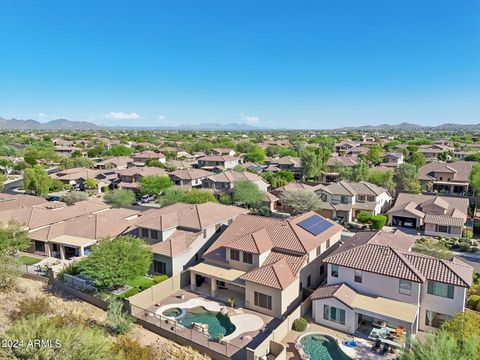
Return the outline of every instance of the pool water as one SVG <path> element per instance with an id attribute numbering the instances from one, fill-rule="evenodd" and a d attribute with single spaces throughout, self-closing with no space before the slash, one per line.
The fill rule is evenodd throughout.
<path id="1" fill-rule="evenodd" d="M 180 317 L 175 320 L 185 327 L 190 328 L 193 322 L 205 324 L 208 324 L 208 333 L 211 338 L 217 338 L 226 336 L 234 332 L 236 328 L 231 322 L 228 316 L 224 315 L 219 312 L 215 312 L 209 311 L 202 307 L 193 307 L 195 308 L 185 309 L 185 315 Z"/>
<path id="2" fill-rule="evenodd" d="M 172 308 L 165 310 L 162 314 L 163 316 L 176 318 L 178 316 L 182 314 L 182 310 L 179 308 Z"/>
<path id="3" fill-rule="evenodd" d="M 351 360 L 339 347 L 335 340 L 332 337 L 318 334 L 314 334 L 312 335 L 306 335 L 300 339 L 300 343 L 302 346 L 305 353 L 309 355 L 311 360 Z"/>

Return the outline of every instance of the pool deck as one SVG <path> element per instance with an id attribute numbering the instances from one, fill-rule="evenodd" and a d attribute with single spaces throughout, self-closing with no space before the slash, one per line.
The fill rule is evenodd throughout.
<path id="1" fill-rule="evenodd" d="M 164 310 L 180 304 L 187 304 L 186 307 L 203 306 L 208 310 L 214 311 L 218 311 L 223 307 L 227 307 L 232 322 L 237 328 L 238 336 L 233 332 L 234 337 L 227 336 L 224 340 L 237 347 L 242 348 L 246 346 L 262 332 L 274 318 L 270 316 L 253 311 L 248 309 L 236 307 L 232 308 L 218 299 L 209 297 L 189 290 L 183 289 L 160 301 L 159 303 L 151 305 L 147 310 L 158 314 Z M 252 329 L 252 321 L 255 320 L 254 327 L 256 330 L 247 331 L 248 328 Z"/>
<path id="2" fill-rule="evenodd" d="M 310 333 L 318 333 L 332 336 L 340 342 L 353 340 L 353 337 L 346 334 L 327 327 L 322 326 L 311 322 L 311 319 L 307 319 L 309 322 L 307 328 L 304 332 L 297 332 L 292 329 L 281 342 L 281 343 L 285 345 L 287 354 L 286 355 L 286 360 L 302 360 L 298 352 L 295 348 L 295 344 L 300 336 Z M 358 346 L 354 348 L 354 354 L 351 348 L 346 349 L 346 353 L 354 359 L 369 360 L 385 359 L 390 360 L 396 359 L 396 354 L 390 354 L 390 353 L 383 355 L 378 354 L 371 350 L 373 342 L 358 338 L 354 338 L 358 345 Z"/>

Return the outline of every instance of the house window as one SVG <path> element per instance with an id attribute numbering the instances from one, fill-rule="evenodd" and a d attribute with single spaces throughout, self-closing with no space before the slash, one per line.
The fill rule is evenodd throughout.
<path id="1" fill-rule="evenodd" d="M 203 238 L 205 239 L 207 236 L 207 231 L 205 228 L 203 231 Z"/>
<path id="2" fill-rule="evenodd" d="M 367 196 L 367 201 L 370 202 L 374 202 L 375 201 L 375 197 L 371 195 Z"/>
<path id="3" fill-rule="evenodd" d="M 35 241 L 35 251 L 41 252 L 45 252 L 45 243 L 40 241 Z"/>
<path id="4" fill-rule="evenodd" d="M 236 261 L 240 261 L 240 254 L 239 250 L 230 249 L 230 259 Z"/>
<path id="5" fill-rule="evenodd" d="M 252 253 L 244 252 L 243 253 L 243 262 L 248 264 L 252 264 L 253 262 L 253 257 Z"/>
<path id="6" fill-rule="evenodd" d="M 400 279 L 399 282 L 399 293 L 405 295 L 411 295 L 412 287 L 412 282 L 407 280 Z"/>
<path id="7" fill-rule="evenodd" d="M 255 291 L 254 294 L 254 302 L 255 306 L 256 306 L 271 310 L 272 308 L 272 297 L 269 295 L 263 294 Z"/>
<path id="8" fill-rule="evenodd" d="M 330 239 L 328 239 L 326 243 L 326 248 L 328 249 L 330 246 Z"/>
<path id="9" fill-rule="evenodd" d="M 311 275 L 308 275 L 307 278 L 307 288 L 310 288 L 311 286 Z"/>
<path id="10" fill-rule="evenodd" d="M 362 283 L 363 273 L 363 271 L 359 270 L 355 270 L 354 275 L 354 281 L 358 283 Z"/>
<path id="11" fill-rule="evenodd" d="M 453 299 L 454 297 L 454 286 L 452 285 L 436 282 L 429 280 L 428 282 L 427 289 L 427 293 L 432 295 Z"/>
<path id="12" fill-rule="evenodd" d="M 365 199 L 365 195 L 358 195 L 357 198 L 358 201 L 364 201 Z"/>
<path id="13" fill-rule="evenodd" d="M 148 238 L 149 236 L 149 231 L 148 229 L 142 228 L 141 231 L 142 237 Z"/>
<path id="14" fill-rule="evenodd" d="M 316 249 L 316 256 L 319 256 L 321 253 L 321 246 L 318 246 Z"/>
<path id="15" fill-rule="evenodd" d="M 323 263 L 320 267 L 320 275 L 322 278 L 325 272 L 325 266 Z"/>
<path id="16" fill-rule="evenodd" d="M 449 233 L 449 226 L 439 225 L 437 225 L 437 232 Z"/>
<path id="17" fill-rule="evenodd" d="M 166 274 L 166 263 L 161 261 L 154 260 L 154 272 L 164 274 Z"/>
<path id="18" fill-rule="evenodd" d="M 154 239 L 158 239 L 158 231 L 156 230 L 151 230 L 150 235 L 151 233 L 151 238 Z"/>
<path id="19" fill-rule="evenodd" d="M 343 204 L 347 204 L 348 202 L 348 198 L 347 196 L 343 196 L 342 194 L 341 199 L 341 203 Z"/>
<path id="20" fill-rule="evenodd" d="M 345 325 L 345 310 L 337 308 L 332 306 L 326 305 L 324 305 L 324 319 L 338 323 L 342 325 Z"/>
<path id="21" fill-rule="evenodd" d="M 425 323 L 426 326 L 434 327 L 435 328 L 439 328 L 442 324 L 442 323 L 451 319 L 450 315 L 440 313 L 428 310 L 426 310 Z"/>
<path id="22" fill-rule="evenodd" d="M 339 271 L 338 265 L 333 264 L 332 266 L 331 264 L 331 276 L 334 277 L 338 277 Z"/>

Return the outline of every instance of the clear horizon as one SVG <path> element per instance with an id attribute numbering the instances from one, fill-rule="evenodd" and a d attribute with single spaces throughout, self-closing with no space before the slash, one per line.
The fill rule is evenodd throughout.
<path id="1" fill-rule="evenodd" d="M 0 118 L 36 119 L 41 122 L 62 118 L 110 126 L 136 126 L 140 127 L 239 123 L 268 128 L 317 128 L 322 129 L 369 125 L 409 123 L 431 126 L 447 123 L 480 124 L 480 5 L 477 1 L 422 1 L 404 0 L 397 2 L 344 0 L 337 2 L 300 1 L 294 4 L 286 1 L 242 2 L 145 1 L 140 3 L 121 1 L 23 1 L 5 0 L 0 3 Z"/>

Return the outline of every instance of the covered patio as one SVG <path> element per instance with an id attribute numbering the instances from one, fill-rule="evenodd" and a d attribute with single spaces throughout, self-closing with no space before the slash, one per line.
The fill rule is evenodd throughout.
<path id="1" fill-rule="evenodd" d="M 66 260 L 70 259 L 74 257 L 81 257 L 88 254 L 90 247 L 96 243 L 96 240 L 73 236 L 67 235 L 62 235 L 52 239 L 45 243 L 45 252 L 48 257 L 54 257 L 62 260 Z"/>
<path id="2" fill-rule="evenodd" d="M 203 263 L 199 263 L 189 269 L 190 273 L 190 289 L 212 297 L 219 298 L 225 301 L 230 298 L 235 299 L 236 303 L 239 304 L 244 302 L 245 284 L 240 278 L 245 272 L 239 270 Z"/>

